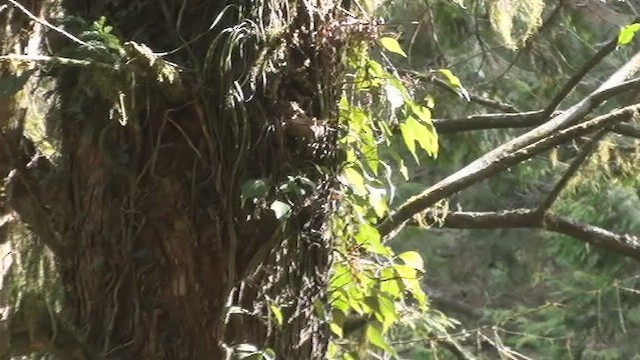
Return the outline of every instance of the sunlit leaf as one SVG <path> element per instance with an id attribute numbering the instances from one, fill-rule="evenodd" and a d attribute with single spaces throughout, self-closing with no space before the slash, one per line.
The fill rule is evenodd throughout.
<path id="1" fill-rule="evenodd" d="M 271 304 L 270 307 L 271 313 L 272 313 L 277 325 L 280 326 L 282 326 L 283 322 L 283 317 L 282 312 L 280 308 L 274 304 Z"/>
<path id="2" fill-rule="evenodd" d="M 339 325 L 334 322 L 330 322 L 332 323 L 329 323 L 330 330 L 337 336 L 340 338 L 344 337 L 343 336 L 343 328 Z"/>
<path id="3" fill-rule="evenodd" d="M 400 128 L 404 143 L 407 148 L 418 164 L 419 164 L 419 159 L 416 152 L 416 145 L 415 143 L 416 139 L 416 135 L 413 131 L 411 125 L 406 122 L 400 124 Z"/>
<path id="4" fill-rule="evenodd" d="M 399 43 L 396 39 L 389 37 L 382 37 L 384 38 L 380 38 L 380 42 L 383 47 L 390 52 L 398 54 L 402 56 L 407 57 L 407 55 L 402 49 Z"/>
<path id="5" fill-rule="evenodd" d="M 437 135 L 431 125 L 421 123 L 417 119 L 410 115 L 405 122 L 399 126 L 404 140 L 407 147 L 418 163 L 419 161 L 416 152 L 415 142 L 417 141 L 421 148 L 426 151 L 430 156 L 437 156 L 438 144 Z"/>
<path id="6" fill-rule="evenodd" d="M 405 164 L 403 159 L 401 159 L 399 165 L 399 169 L 398 169 L 406 181 L 410 180 L 409 179 L 408 169 L 406 165 Z"/>
<path id="7" fill-rule="evenodd" d="M 448 82 L 458 94 L 461 97 L 467 101 L 470 101 L 470 96 L 467 90 L 463 86 L 459 78 L 452 73 L 449 69 L 441 69 L 437 71 L 446 77 L 447 82 Z"/>
<path id="8" fill-rule="evenodd" d="M 384 189 L 380 189 L 371 187 L 369 187 L 369 198 L 368 196 L 369 203 L 372 207 L 378 218 L 382 218 L 389 211 L 386 198 L 386 192 Z"/>
<path id="9" fill-rule="evenodd" d="M 344 170 L 344 175 L 348 182 L 352 187 L 358 194 L 363 195 L 367 193 L 367 190 L 365 186 L 365 181 L 361 173 L 354 168 L 350 167 Z"/>
<path id="10" fill-rule="evenodd" d="M 289 217 L 291 212 L 291 206 L 288 204 L 281 201 L 276 200 L 271 204 L 270 209 L 274 212 L 277 219 L 285 219 Z"/>
<path id="11" fill-rule="evenodd" d="M 379 348 L 388 352 L 393 352 L 393 351 L 387 342 L 384 338 L 382 334 L 378 329 L 371 325 L 367 327 L 366 335 L 369 342 Z"/>
<path id="12" fill-rule="evenodd" d="M 387 256 L 391 256 L 391 250 L 382 243 L 380 234 L 376 228 L 370 224 L 364 223 L 359 228 L 358 233 L 356 237 L 356 241 L 364 247 L 369 252 L 381 255 Z"/>
<path id="13" fill-rule="evenodd" d="M 424 262 L 421 255 L 418 252 L 414 251 L 408 251 L 398 255 L 398 259 L 399 258 L 407 265 L 417 270 L 424 271 Z"/>
<path id="14" fill-rule="evenodd" d="M 618 38 L 617 45 L 620 46 L 626 45 L 630 43 L 633 39 L 635 35 L 636 32 L 640 30 L 640 23 L 634 23 L 629 25 L 628 25 L 621 28 Z"/>
<path id="15" fill-rule="evenodd" d="M 444 75 L 450 85 L 455 88 L 462 87 L 462 85 L 460 79 L 451 72 L 451 70 L 447 69 L 439 69 L 438 72 L 439 72 L 443 75 Z"/>

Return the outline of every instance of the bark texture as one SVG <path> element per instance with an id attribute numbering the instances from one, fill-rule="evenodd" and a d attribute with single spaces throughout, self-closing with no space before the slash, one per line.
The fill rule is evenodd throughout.
<path id="1" fill-rule="evenodd" d="M 341 15 L 334 1 L 202 1 L 65 1 L 58 5 L 36 0 L 21 3 L 30 13 L 54 23 L 59 12 L 91 21 L 105 15 L 117 38 L 134 42 L 125 45 L 127 61 L 105 70 L 109 49 L 82 66 L 38 66 L 32 82 L 55 84 L 48 95 L 35 86 L 22 91 L 52 104 L 42 119 L 47 125 L 47 137 L 57 150 L 56 156 L 47 156 L 25 133 L 26 116 L 20 116 L 17 98 L 3 98 L 0 107 L 0 176 L 5 177 L 7 198 L 0 198 L 0 216 L 14 214 L 54 253 L 64 289 L 63 311 L 53 313 L 45 300 L 43 308 L 49 319 L 33 325 L 44 333 L 39 338 L 28 332 L 23 351 L 64 351 L 60 357 L 84 359 L 218 359 L 228 358 L 237 345 L 246 343 L 274 349 L 279 358 L 322 359 L 328 341 L 327 332 L 313 308 L 322 302 L 330 260 L 327 215 L 331 209 L 332 170 L 336 164 L 336 136 L 331 119 L 335 119 L 343 33 L 338 32 Z M 1 20 L 15 33 L 27 32 L 21 41 L 2 37 L 4 53 L 40 55 L 53 51 L 56 55 L 78 59 L 82 46 L 53 29 L 33 21 L 20 9 L 12 5 Z M 272 189 L 259 199 L 241 201 L 242 186 L 253 179 L 263 179 Z M 163 64 L 179 70 L 179 80 L 169 86 L 159 83 L 157 67 Z M 293 205 L 286 223 L 270 208 L 275 200 Z M 280 184 L 290 183 L 304 177 L 303 192 L 273 191 Z M 68 20 L 65 29 L 77 35 L 87 25 Z M 280 326 L 273 320 L 271 304 L 281 309 L 285 322 Z M 122 84 L 120 97 L 110 97 L 111 82 Z M 20 72 L 13 62 L 3 62 L 4 74 Z M 164 53 L 163 63 L 139 44 Z M 101 49 L 84 46 L 88 54 Z"/>

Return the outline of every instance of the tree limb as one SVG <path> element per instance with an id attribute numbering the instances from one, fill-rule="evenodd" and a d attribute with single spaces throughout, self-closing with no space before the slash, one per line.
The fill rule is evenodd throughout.
<path id="1" fill-rule="evenodd" d="M 540 218 L 536 209 L 519 209 L 497 212 L 447 212 L 443 218 L 430 210 L 425 213 L 425 220 L 434 223 L 446 228 L 467 229 L 492 229 L 515 228 L 528 228 L 541 229 L 566 235 L 607 251 L 611 252 L 640 261 L 640 238 L 629 234 L 617 234 L 593 225 L 579 223 L 567 218 L 548 214 Z"/>
<path id="2" fill-rule="evenodd" d="M 508 113 L 519 113 L 518 109 L 512 105 L 477 95 L 478 94 L 469 93 L 469 100 L 485 107 L 494 109 Z M 421 79 L 429 81 L 438 87 L 454 95 L 459 96 L 458 92 L 444 80 L 438 78 L 432 74 L 420 72 L 408 69 L 398 69 L 398 71 L 416 76 Z"/>
<path id="3" fill-rule="evenodd" d="M 618 124 L 612 128 L 613 132 L 617 133 L 621 135 L 627 136 L 640 139 L 640 129 L 637 127 L 630 124 Z"/>
<path id="4" fill-rule="evenodd" d="M 604 59 L 608 55 L 616 49 L 618 40 L 616 37 L 598 51 L 585 63 L 581 67 L 568 81 L 564 83 L 563 87 L 557 92 L 544 110 L 544 114 L 548 116 L 552 114 L 558 107 L 558 106 L 580 82 L 584 77 L 590 71 Z"/>
<path id="5" fill-rule="evenodd" d="M 573 161 L 560 180 L 537 209 L 536 212 L 541 219 L 544 215 L 551 207 L 561 192 L 582 166 L 589 158 L 597 148 L 600 141 L 608 132 L 607 130 L 600 130 L 597 134 L 592 137 L 582 149 L 578 155 Z"/>
<path id="6" fill-rule="evenodd" d="M 537 126 L 543 124 L 548 117 L 545 115 L 544 110 L 531 111 L 516 113 L 501 113 L 473 115 L 464 118 L 448 119 L 433 119 L 433 124 L 439 134 L 488 129 L 509 128 L 520 128 Z"/>
<path id="7" fill-rule="evenodd" d="M 500 147 L 501 151 L 492 151 L 462 169 L 430 187 L 421 193 L 411 198 L 401 205 L 383 221 L 378 226 L 378 230 L 382 236 L 386 236 L 413 216 L 427 209 L 438 201 L 447 197 L 474 184 L 551 148 L 572 139 L 635 117 L 640 113 L 640 104 L 626 107 L 567 128 L 563 130 L 558 130 L 553 134 L 536 140 L 517 148 L 506 147 L 510 142 Z M 537 128 L 515 139 L 523 142 L 531 138 L 538 138 Z"/>
<path id="8" fill-rule="evenodd" d="M 404 203 L 393 213 L 379 225 L 378 229 L 383 236 L 387 235 L 414 215 L 424 210 L 436 202 L 465 188 L 472 184 L 531 157 L 529 151 L 542 151 L 546 147 L 535 143 L 548 144 L 544 139 L 559 139 L 556 133 L 560 132 L 567 136 L 563 130 L 573 127 L 594 109 L 612 97 L 632 89 L 640 88 L 640 79 L 628 80 L 640 70 L 640 52 L 638 52 L 623 66 L 598 88 L 575 105 L 541 125 L 492 150 L 471 163 L 459 171 L 453 174 Z M 583 128 L 576 128 L 575 134 L 584 135 L 583 130 L 590 127 L 592 131 L 603 127 L 597 127 L 600 122 L 610 126 L 625 119 L 636 115 L 639 105 L 634 105 L 584 123 L 594 125 Z M 609 116 L 614 114 L 614 121 L 610 121 Z M 521 152 L 531 146 L 536 146 L 523 152 Z"/>

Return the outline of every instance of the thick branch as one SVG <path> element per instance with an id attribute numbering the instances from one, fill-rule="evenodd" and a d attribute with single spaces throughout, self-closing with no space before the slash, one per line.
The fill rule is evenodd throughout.
<path id="1" fill-rule="evenodd" d="M 547 118 L 543 110 L 516 113 L 506 113 L 488 114 L 474 115 L 463 118 L 451 119 L 434 119 L 433 123 L 438 133 L 450 133 L 488 129 L 511 128 L 520 128 L 537 126 L 543 124 Z"/>
<path id="2" fill-rule="evenodd" d="M 382 236 L 386 236 L 413 216 L 425 210 L 440 200 L 489 177 L 562 143 L 600 129 L 612 126 L 620 122 L 628 120 L 638 115 L 640 111 L 640 103 L 613 112 L 565 129 L 516 149 L 507 148 L 498 153 L 494 150 L 471 164 L 425 190 L 420 194 L 411 198 L 402 205 L 377 227 Z M 531 131 L 517 139 L 530 136 Z M 534 138 L 537 133 L 533 133 Z"/>
<path id="3" fill-rule="evenodd" d="M 450 212 L 442 219 L 432 212 L 426 212 L 427 221 L 440 224 L 444 228 L 471 229 L 531 228 L 541 229 L 566 235 L 605 250 L 611 252 L 640 261 L 640 241 L 637 236 L 626 234 L 617 234 L 595 226 L 579 223 L 563 217 L 546 214 L 542 219 L 537 216 L 537 209 L 518 209 L 509 211 L 493 212 Z"/>

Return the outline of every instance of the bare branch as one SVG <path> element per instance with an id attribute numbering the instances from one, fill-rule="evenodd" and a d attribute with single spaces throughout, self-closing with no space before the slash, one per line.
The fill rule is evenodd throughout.
<path id="1" fill-rule="evenodd" d="M 462 118 L 448 119 L 432 119 L 433 124 L 439 134 L 444 134 L 479 130 L 524 128 L 542 125 L 548 117 L 544 114 L 544 110 L 531 111 L 518 113 L 497 113 L 474 115 Z M 613 127 L 612 132 L 622 135 L 640 139 L 640 129 L 630 124 L 619 124 Z M 558 116 L 562 112 L 556 112 L 552 116 Z"/>
<path id="2" fill-rule="evenodd" d="M 640 129 L 637 127 L 630 124 L 617 124 L 617 125 L 613 127 L 613 132 L 617 133 L 621 135 L 632 137 L 640 139 Z"/>
<path id="3" fill-rule="evenodd" d="M 559 181 L 536 211 L 538 215 L 541 219 L 544 215 L 551 207 L 561 192 L 582 166 L 589 158 L 597 148 L 600 141 L 607 133 L 607 130 L 600 130 L 597 134 L 592 137 L 583 148 Z"/>
<path id="4" fill-rule="evenodd" d="M 548 117 L 545 115 L 544 110 L 515 113 L 504 113 L 490 114 L 474 115 L 463 118 L 451 119 L 434 119 L 433 124 L 439 134 L 476 130 L 506 128 L 520 128 L 538 126 L 544 123 Z"/>
<path id="5" fill-rule="evenodd" d="M 434 203 L 463 189 L 476 182 L 484 179 L 533 156 L 533 152 L 538 153 L 547 149 L 550 143 L 554 146 L 562 142 L 568 135 L 580 136 L 603 127 L 610 126 L 630 118 L 636 116 L 639 104 L 618 110 L 611 113 L 574 126 L 593 110 L 612 97 L 632 89 L 640 88 L 640 79 L 626 81 L 640 70 L 640 52 L 638 52 L 623 66 L 596 90 L 566 111 L 553 118 L 547 122 L 508 142 L 492 150 L 458 171 L 404 203 L 379 225 L 378 229 L 382 235 L 387 235 L 414 215 L 423 211 Z"/>
<path id="6" fill-rule="evenodd" d="M 477 95 L 478 94 L 469 93 L 469 100 L 485 107 L 494 109 L 508 113 L 519 113 L 518 109 L 512 105 Z M 408 69 L 398 69 L 398 71 L 416 76 L 421 79 L 431 82 L 438 87 L 455 95 L 458 96 L 458 92 L 445 81 L 438 78 L 433 74 L 420 72 Z"/>
<path id="7" fill-rule="evenodd" d="M 590 71 L 597 65 L 608 55 L 616 49 L 618 38 L 612 40 L 603 47 L 597 52 L 584 64 L 581 67 L 563 86 L 554 96 L 545 109 L 544 113 L 548 116 L 554 112 L 558 107 L 558 106 Z"/>
<path id="8" fill-rule="evenodd" d="M 538 217 L 536 209 L 517 209 L 508 211 L 492 212 L 448 212 L 442 220 L 436 213 L 429 211 L 425 214 L 426 220 L 432 223 L 437 223 L 444 228 L 469 229 L 492 229 L 515 228 L 535 228 L 563 234 L 605 250 L 611 252 L 640 261 L 640 241 L 637 236 L 626 234 L 617 234 L 601 228 L 587 224 L 582 224 L 563 217 L 547 214 L 542 218 Z"/>
<path id="9" fill-rule="evenodd" d="M 511 166 L 515 165 L 564 142 L 603 128 L 609 127 L 637 116 L 640 111 L 640 104 L 636 104 L 567 128 L 563 130 L 558 130 L 553 134 L 533 141 L 518 148 L 506 147 L 509 143 L 499 147 L 499 152 L 493 151 L 480 158 L 469 165 L 432 186 L 403 204 L 385 220 L 379 224 L 378 229 L 382 236 L 386 236 L 413 216 L 425 210 L 439 201 L 469 186 L 496 174 Z M 537 138 L 537 128 L 515 139 L 523 143 L 530 138 Z"/>

